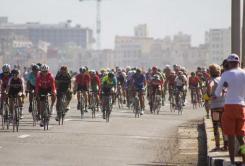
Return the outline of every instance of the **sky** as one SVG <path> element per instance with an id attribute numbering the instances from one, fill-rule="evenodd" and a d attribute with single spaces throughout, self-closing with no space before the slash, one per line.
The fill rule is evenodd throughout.
<path id="1" fill-rule="evenodd" d="M 204 42 L 204 33 L 211 28 L 228 28 L 231 24 L 230 18 L 231 12 L 231 0 L 102 0 L 101 7 L 102 26 L 101 39 L 101 48 L 114 48 L 114 40 L 116 35 L 123 35 L 132 36 L 134 33 L 134 27 L 139 24 L 147 24 L 148 26 L 150 36 L 156 38 L 163 38 L 166 36 L 172 36 L 180 31 L 192 35 L 192 44 L 195 46 Z M 5 16 L 9 17 L 9 21 L 15 23 L 37 22 L 44 23 L 55 23 L 64 22 L 69 19 L 72 20 L 73 25 L 80 24 L 84 27 L 88 27 L 94 30 L 96 26 L 96 0 L 83 0 L 83 2 L 79 2 L 78 0 L 0 0 L 0 16 Z"/>

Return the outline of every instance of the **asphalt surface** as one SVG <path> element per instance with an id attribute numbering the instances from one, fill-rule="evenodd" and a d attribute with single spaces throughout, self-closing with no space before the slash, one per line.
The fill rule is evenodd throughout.
<path id="1" fill-rule="evenodd" d="M 20 128 L 18 133 L 11 130 L 4 130 L 0 129 L 0 165 L 3 166 L 44 166 L 48 165 L 53 166 L 78 166 L 82 165 L 87 166 L 98 166 L 145 165 L 161 165 L 169 150 L 168 147 L 171 141 L 175 139 L 178 126 L 190 120 L 197 119 L 203 117 L 205 111 L 190 110 L 191 106 L 186 106 L 183 115 L 177 115 L 177 112 L 170 112 L 168 104 L 162 108 L 159 115 L 154 115 L 150 114 L 148 108 L 144 115 L 139 118 L 134 118 L 132 111 L 126 108 L 120 110 L 115 106 L 111 115 L 110 122 L 106 123 L 99 111 L 96 116 L 93 120 L 90 112 L 85 114 L 85 118 L 81 120 L 79 111 L 75 110 L 76 102 L 77 101 L 73 100 L 71 109 L 67 114 L 65 122 L 63 126 L 59 126 L 52 116 L 49 130 L 45 131 L 39 126 L 32 126 L 32 121 L 31 116 L 25 109 L 24 114 L 24 118 L 20 123 Z"/>

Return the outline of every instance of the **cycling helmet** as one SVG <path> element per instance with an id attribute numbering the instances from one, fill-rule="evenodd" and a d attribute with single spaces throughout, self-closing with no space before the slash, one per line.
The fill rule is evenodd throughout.
<path id="1" fill-rule="evenodd" d="M 109 78 L 113 78 L 114 76 L 114 75 L 111 71 L 108 75 Z"/>
<path id="2" fill-rule="evenodd" d="M 18 75 L 19 74 L 19 70 L 15 69 L 14 68 L 11 72 L 12 75 Z"/>
<path id="3" fill-rule="evenodd" d="M 38 71 L 39 70 L 39 66 L 35 64 L 32 64 L 31 67 L 32 71 Z"/>
<path id="4" fill-rule="evenodd" d="M 94 75 L 96 74 L 96 71 L 95 70 L 91 70 L 90 73 Z"/>
<path id="5" fill-rule="evenodd" d="M 166 69 L 170 69 L 170 65 L 166 65 L 165 67 Z"/>
<path id="6" fill-rule="evenodd" d="M 86 70 L 86 68 L 84 67 L 82 67 L 78 70 L 81 72 L 85 72 Z"/>
<path id="7" fill-rule="evenodd" d="M 152 69 L 152 71 L 155 71 L 159 69 L 155 66 L 153 66 Z"/>
<path id="8" fill-rule="evenodd" d="M 40 69 L 42 72 L 47 72 L 49 70 L 49 66 L 47 64 L 43 64 Z"/>
<path id="9" fill-rule="evenodd" d="M 175 75 L 175 71 L 171 71 L 170 74 Z"/>
<path id="10" fill-rule="evenodd" d="M 2 68 L 2 71 L 5 73 L 10 72 L 11 67 L 10 66 L 9 64 L 4 64 Z"/>
<path id="11" fill-rule="evenodd" d="M 141 73 L 142 70 L 139 68 L 137 68 L 136 71 L 137 73 Z"/>
<path id="12" fill-rule="evenodd" d="M 64 71 L 68 71 L 68 70 L 67 66 L 63 65 L 65 66 L 61 66 L 60 70 Z"/>
<path id="13" fill-rule="evenodd" d="M 191 72 L 191 76 L 195 76 L 195 72 Z"/>

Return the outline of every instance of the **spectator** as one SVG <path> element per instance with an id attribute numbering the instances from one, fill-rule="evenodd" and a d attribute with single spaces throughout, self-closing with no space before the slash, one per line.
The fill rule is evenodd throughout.
<path id="1" fill-rule="evenodd" d="M 208 83 L 207 93 L 210 98 L 211 98 L 210 105 L 212 122 L 213 122 L 214 135 L 215 139 L 215 143 L 216 147 L 212 150 L 214 151 L 223 150 L 227 150 L 227 141 L 225 141 L 224 135 L 223 137 L 224 143 L 224 147 L 222 148 L 220 148 L 220 133 L 219 129 L 221 126 L 221 119 L 223 111 L 224 103 L 224 95 L 216 97 L 215 98 L 215 94 L 214 94 L 217 87 L 221 78 L 220 76 L 221 74 L 221 70 L 220 66 L 216 64 L 213 64 L 209 66 L 210 76 L 211 74 L 211 79 Z"/>
<path id="2" fill-rule="evenodd" d="M 215 96 L 221 96 L 223 91 L 225 94 L 225 101 L 224 112 L 222 116 L 222 125 L 224 133 L 228 136 L 229 152 L 230 159 L 231 165 L 235 165 L 235 138 L 237 138 L 240 144 L 240 151 L 242 155 L 243 159 L 243 164 L 245 164 L 245 151 L 244 147 L 245 147 L 243 138 L 245 134 L 245 97 L 245 71 L 240 68 L 240 63 L 238 55 L 234 54 L 228 55 L 227 61 L 229 66 L 229 70 L 224 72 L 221 77 L 221 79 L 215 92 Z"/>

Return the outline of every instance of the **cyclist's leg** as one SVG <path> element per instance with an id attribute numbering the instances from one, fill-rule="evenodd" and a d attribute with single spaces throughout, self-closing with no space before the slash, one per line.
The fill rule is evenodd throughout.
<path id="1" fill-rule="evenodd" d="M 70 102 L 72 98 L 72 92 L 68 90 L 66 93 L 66 103 L 65 104 L 66 110 L 67 112 L 70 108 Z"/>
<path id="2" fill-rule="evenodd" d="M 140 105 L 140 106 L 142 113 L 145 107 L 144 98 L 144 91 L 143 90 L 139 90 L 138 95 L 139 93 Z"/>
<path id="3" fill-rule="evenodd" d="M 80 110 L 80 99 L 81 93 L 79 89 L 77 91 L 77 100 L 78 102 L 77 106 L 77 110 Z"/>
<path id="4" fill-rule="evenodd" d="M 58 117 L 60 110 L 60 106 L 61 102 L 60 104 L 61 100 L 61 96 L 59 92 L 57 92 L 57 96 L 56 107 L 56 111 L 57 115 L 55 119 L 58 121 L 59 120 Z"/>

